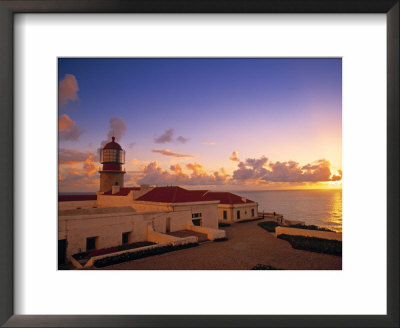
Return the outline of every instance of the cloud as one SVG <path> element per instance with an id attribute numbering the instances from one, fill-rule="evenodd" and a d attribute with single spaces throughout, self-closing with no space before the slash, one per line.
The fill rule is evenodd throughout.
<path id="1" fill-rule="evenodd" d="M 98 168 L 98 167 L 94 161 L 94 155 L 92 154 L 90 154 L 85 160 L 83 164 L 83 168 L 89 176 L 91 176 L 97 172 Z"/>
<path id="2" fill-rule="evenodd" d="M 188 155 L 180 154 L 172 152 L 168 149 L 159 150 L 157 149 L 153 149 L 152 152 L 157 153 L 161 153 L 162 155 L 169 156 L 177 157 L 182 158 L 191 158 L 196 156 L 190 155 Z"/>
<path id="3" fill-rule="evenodd" d="M 233 151 L 232 155 L 228 158 L 232 161 L 238 161 L 238 162 L 240 161 L 238 157 L 238 153 L 237 151 Z"/>
<path id="4" fill-rule="evenodd" d="M 149 161 L 145 161 L 139 160 L 135 158 L 131 159 L 128 163 L 129 165 L 139 169 L 142 170 L 143 170 L 145 166 L 149 164 Z"/>
<path id="5" fill-rule="evenodd" d="M 107 143 L 111 141 L 112 137 L 114 136 L 117 142 L 120 142 L 125 133 L 127 128 L 124 119 L 119 117 L 113 117 L 109 119 L 109 130 L 107 136 L 107 140 L 102 140 L 101 145 L 102 149 Z"/>
<path id="6" fill-rule="evenodd" d="M 332 181 L 338 181 L 342 179 L 342 170 L 338 170 L 335 175 L 334 173 L 331 178 Z"/>
<path id="7" fill-rule="evenodd" d="M 160 136 L 155 138 L 154 141 L 154 142 L 159 143 L 164 143 L 171 142 L 173 139 L 174 130 L 172 129 L 168 129 Z"/>
<path id="8" fill-rule="evenodd" d="M 238 169 L 233 172 L 233 180 L 259 180 L 269 182 L 312 182 L 333 181 L 337 181 L 341 179 L 341 170 L 338 175 L 333 175 L 330 166 L 330 162 L 325 159 L 322 159 L 300 167 L 299 163 L 293 161 L 279 162 L 269 162 L 266 157 L 263 156 L 258 159 L 246 159 L 246 161 L 238 163 Z"/>
<path id="9" fill-rule="evenodd" d="M 58 156 L 59 164 L 71 164 L 82 163 L 92 154 L 87 152 L 82 152 L 78 150 L 62 148 L 59 148 Z"/>
<path id="10" fill-rule="evenodd" d="M 189 138 L 186 138 L 182 136 L 178 136 L 176 140 L 182 143 L 187 143 L 185 142 L 189 141 Z"/>
<path id="11" fill-rule="evenodd" d="M 59 140 L 62 141 L 68 141 L 66 140 L 73 141 L 78 140 L 83 131 L 67 114 L 64 114 L 59 117 Z"/>
<path id="12" fill-rule="evenodd" d="M 132 143 L 128 143 L 128 147 L 131 148 L 135 145 L 136 145 L 136 142 L 130 142 Z"/>
<path id="13" fill-rule="evenodd" d="M 70 191 L 74 190 L 87 191 L 94 191 L 99 189 L 99 177 L 97 173 L 98 169 L 97 163 L 95 159 L 95 154 L 88 152 L 87 153 L 72 149 L 59 148 L 59 174 L 58 178 L 60 191 Z"/>
<path id="14" fill-rule="evenodd" d="M 76 190 L 83 191 L 97 191 L 99 188 L 99 175 L 93 173 L 96 173 L 96 171 L 90 168 L 77 167 L 73 166 L 68 166 L 64 167 L 62 166 L 59 171 L 58 179 L 59 183 L 59 191 L 72 191 Z"/>
<path id="15" fill-rule="evenodd" d="M 61 131 L 70 129 L 76 123 L 71 119 L 70 119 L 68 115 L 64 114 L 59 117 L 59 130 Z"/>
<path id="16" fill-rule="evenodd" d="M 184 174 L 183 172 L 183 168 L 178 164 L 174 164 L 176 165 L 171 165 L 170 168 L 170 170 L 176 173 L 177 174 Z"/>
<path id="17" fill-rule="evenodd" d="M 164 170 L 158 166 L 158 162 L 150 162 L 143 170 L 143 177 L 136 182 L 139 184 L 164 185 L 208 185 L 223 184 L 227 182 L 229 177 L 223 168 L 210 174 L 203 168 L 203 166 L 196 162 L 187 164 L 185 168 L 192 172 L 187 174 L 179 164 L 171 165 L 169 170 Z"/>
<path id="18" fill-rule="evenodd" d="M 66 74 L 63 79 L 59 83 L 58 95 L 59 107 L 62 107 L 68 104 L 69 101 L 73 102 L 78 100 L 79 99 L 78 94 L 79 88 L 76 77 L 72 74 Z"/>
<path id="19" fill-rule="evenodd" d="M 202 144 L 209 145 L 215 145 L 216 143 L 215 142 L 207 141 L 203 141 Z"/>
<path id="20" fill-rule="evenodd" d="M 173 142 L 174 140 L 173 135 L 174 137 L 174 129 L 171 128 L 171 129 L 166 130 L 161 136 L 154 138 L 154 142 L 156 143 L 160 143 L 165 144 L 163 143 Z M 186 138 L 182 136 L 178 136 L 175 140 L 181 143 L 185 143 L 191 139 L 187 138 Z"/>
<path id="21" fill-rule="evenodd" d="M 190 163 L 186 165 L 186 168 L 192 171 L 192 175 L 200 176 L 203 175 L 207 175 L 207 173 L 204 169 L 202 165 L 196 162 L 192 163 Z"/>

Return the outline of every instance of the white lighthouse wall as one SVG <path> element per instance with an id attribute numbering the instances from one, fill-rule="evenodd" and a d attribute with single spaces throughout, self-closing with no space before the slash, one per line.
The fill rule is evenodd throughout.
<path id="1" fill-rule="evenodd" d="M 124 185 L 124 176 L 125 172 L 121 171 L 121 172 L 114 171 L 114 172 L 110 171 L 110 172 L 105 171 L 101 171 L 100 174 L 100 190 L 98 191 L 105 192 L 109 191 L 113 188 L 111 187 L 117 184 L 118 182 L 118 186 L 123 187 Z"/>

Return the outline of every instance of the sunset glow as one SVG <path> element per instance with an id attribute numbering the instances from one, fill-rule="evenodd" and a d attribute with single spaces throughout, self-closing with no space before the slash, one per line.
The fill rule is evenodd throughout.
<path id="1" fill-rule="evenodd" d="M 99 187 L 98 160 L 98 149 L 114 136 L 126 152 L 125 185 L 132 186 L 141 184 L 185 186 L 192 189 L 203 187 L 220 190 L 342 189 L 342 70 L 341 59 L 116 59 L 69 59 L 59 59 L 59 191 L 64 192 L 95 192 Z"/>

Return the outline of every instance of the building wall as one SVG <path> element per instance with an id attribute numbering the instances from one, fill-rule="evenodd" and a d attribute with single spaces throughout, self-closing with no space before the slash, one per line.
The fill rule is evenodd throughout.
<path id="1" fill-rule="evenodd" d="M 174 204 L 174 212 L 186 211 L 190 211 L 189 219 L 192 220 L 192 214 L 197 213 L 201 213 L 201 217 L 197 217 L 202 219 L 202 227 L 208 227 L 214 229 L 218 229 L 218 205 L 217 201 L 216 202 L 204 204 L 200 203 L 190 203 L 186 204 L 184 203 L 178 204 Z M 177 230 L 185 229 L 183 227 Z"/>
<path id="2" fill-rule="evenodd" d="M 218 228 L 218 202 L 206 202 L 184 203 L 177 204 L 153 202 L 141 201 L 134 201 L 131 193 L 127 196 L 98 195 L 98 207 L 107 207 L 130 206 L 138 212 L 148 212 L 163 211 L 172 212 L 187 211 L 191 212 L 185 217 L 189 220 L 192 220 L 192 213 L 201 213 L 202 217 L 201 217 L 203 225 L 212 228 Z M 170 232 L 185 229 L 184 221 L 180 223 L 172 223 Z"/>
<path id="3" fill-rule="evenodd" d="M 233 207 L 233 219 L 235 222 L 245 220 L 258 218 L 258 204 L 256 203 L 249 203 L 247 204 L 242 204 L 238 205 L 234 204 Z M 237 211 L 240 211 L 240 219 L 237 219 Z M 254 209 L 254 216 L 252 216 L 251 209 Z"/>
<path id="4" fill-rule="evenodd" d="M 165 203 L 152 202 L 140 201 L 131 201 L 130 206 L 131 206 L 138 212 L 142 212 L 163 211 L 172 211 L 173 209 L 171 204 Z"/>
<path id="5" fill-rule="evenodd" d="M 108 207 L 117 207 L 128 206 L 132 207 L 133 198 L 132 194 L 128 194 L 127 196 L 106 195 L 97 195 L 97 207 L 101 208 Z"/>
<path id="6" fill-rule="evenodd" d="M 118 246 L 122 244 L 122 233 L 131 232 L 131 238 L 130 242 L 148 241 L 147 231 L 149 226 L 154 232 L 164 233 L 185 230 L 188 224 L 192 224 L 192 213 L 199 213 L 201 218 L 203 227 L 214 229 L 218 229 L 218 203 L 214 202 L 204 203 L 205 202 L 173 204 L 133 201 L 133 194 L 125 196 L 98 195 L 97 200 L 97 207 L 101 208 L 106 207 L 116 207 L 129 206 L 135 209 L 136 212 L 103 213 L 64 215 L 59 215 L 59 240 L 67 239 L 67 260 L 70 260 L 71 255 L 86 251 L 86 240 L 90 237 L 97 237 L 96 249 L 100 249 Z"/>
<path id="7" fill-rule="evenodd" d="M 124 185 L 124 173 L 126 172 L 108 172 L 100 171 L 100 192 L 105 192 L 110 191 L 115 184 L 117 182 L 118 182 L 118 186 L 123 187 Z"/>
<path id="8" fill-rule="evenodd" d="M 148 241 L 147 231 L 149 227 L 156 232 L 166 233 L 166 221 L 168 217 L 171 223 L 171 231 L 181 230 L 189 220 L 191 212 L 185 211 L 179 212 L 156 212 L 134 213 L 97 214 L 87 215 L 59 216 L 58 236 L 58 240 L 67 239 L 67 260 L 70 260 L 71 255 L 86 251 L 86 239 L 90 237 L 98 237 L 97 249 L 101 249 L 118 246 L 122 244 L 122 234 L 126 232 L 132 232 L 132 238 L 131 242 Z"/>
<path id="9" fill-rule="evenodd" d="M 95 200 L 89 200 L 87 201 L 66 201 L 58 202 L 58 209 L 61 210 L 66 210 L 82 208 L 83 209 L 88 208 L 92 208 L 97 207 L 97 201 Z"/>
<path id="10" fill-rule="evenodd" d="M 222 223 L 233 223 L 232 216 L 232 205 L 224 204 L 219 204 L 218 207 L 218 221 Z M 226 211 L 227 213 L 226 219 L 224 219 L 223 212 Z"/>
<path id="11" fill-rule="evenodd" d="M 258 217 L 258 203 L 248 203 L 244 204 L 232 204 L 234 205 L 226 204 L 218 204 L 218 221 L 222 223 L 232 223 L 245 220 L 254 219 Z M 227 219 L 223 219 L 223 212 L 227 210 Z M 237 211 L 240 211 L 240 219 L 237 219 Z M 254 216 L 252 216 L 251 209 L 254 209 Z"/>

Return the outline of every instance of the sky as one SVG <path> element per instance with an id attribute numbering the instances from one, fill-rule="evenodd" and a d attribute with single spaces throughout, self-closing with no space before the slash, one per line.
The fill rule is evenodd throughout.
<path id="1" fill-rule="evenodd" d="M 97 191 L 99 187 L 99 174 L 98 149 L 114 136 L 126 152 L 125 175 L 125 187 L 144 184 L 159 185 L 178 185 L 193 189 L 200 188 L 223 190 L 341 189 L 342 141 L 342 64 L 340 58 L 284 58 L 184 58 L 83 58 L 60 58 L 58 63 L 59 192 Z"/>

